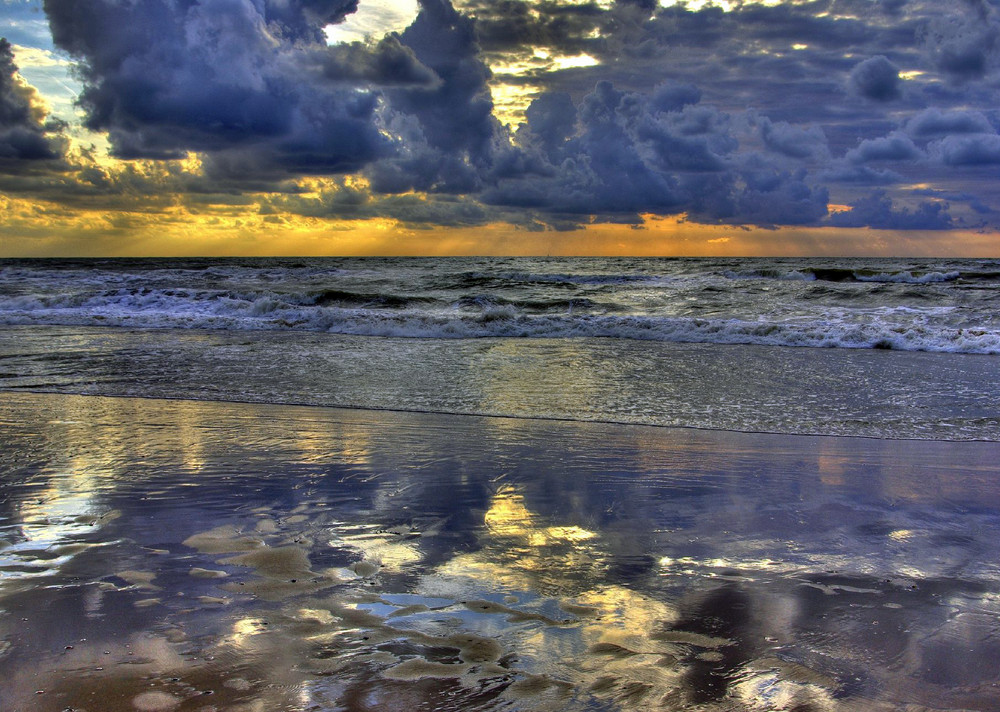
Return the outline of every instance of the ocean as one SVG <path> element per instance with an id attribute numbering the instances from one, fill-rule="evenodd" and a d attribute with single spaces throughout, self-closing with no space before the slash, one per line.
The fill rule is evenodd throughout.
<path id="1" fill-rule="evenodd" d="M 497 258 L 0 260 L 0 699 L 0 709 L 16 712 L 382 712 L 386 710 L 596 712 L 658 709 L 691 712 L 993 712 L 1000 703 L 1000 260 Z"/>
<path id="2" fill-rule="evenodd" d="M 966 440 L 999 439 L 1000 260 L 503 258 L 397 259 L 275 259 L 0 260 L 0 387 L 78 393 L 224 400 L 663 425 L 746 431 Z"/>

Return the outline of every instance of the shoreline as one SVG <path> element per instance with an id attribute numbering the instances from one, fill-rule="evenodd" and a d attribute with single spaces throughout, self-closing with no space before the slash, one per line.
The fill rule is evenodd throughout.
<path id="1" fill-rule="evenodd" d="M 632 342 L 609 339 L 484 339 L 454 340 L 378 338 L 307 333 L 170 330 L 136 331 L 95 327 L 32 327 L 0 328 L 0 348 L 6 372 L 0 379 L 2 389 L 301 405 L 697 428 L 723 431 L 851 436 L 913 440 L 996 441 L 1000 436 L 1000 384 L 993 359 L 920 352 Z"/>
<path id="2" fill-rule="evenodd" d="M 97 393 L 9 387 L 0 387 L 0 399 L 6 394 L 52 395 L 72 397 L 153 400 L 256 406 L 267 406 L 325 410 L 437 416 L 479 419 L 495 419 L 546 423 L 587 424 L 713 433 L 798 438 L 832 438 L 899 442 L 930 443 L 939 442 L 944 444 L 973 443 L 1000 445 L 1000 435 L 994 440 L 985 438 L 975 439 L 970 438 L 964 439 L 900 437 L 812 432 L 787 432 L 763 430 L 745 430 L 682 424 L 663 424 L 605 419 L 578 419 L 566 417 L 517 415 L 498 413 L 473 413 L 458 411 L 398 408 L 363 405 L 326 404 L 290 401 L 262 401 L 221 398 L 201 398 L 186 396 L 174 396 Z"/>

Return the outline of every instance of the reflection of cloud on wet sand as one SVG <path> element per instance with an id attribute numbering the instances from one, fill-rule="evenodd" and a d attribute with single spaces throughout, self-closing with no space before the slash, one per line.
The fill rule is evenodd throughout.
<path id="1" fill-rule="evenodd" d="M 84 525 L 101 551 L 82 551 L 28 595 L 6 595 L 0 623 L 0 673 L 15 671 L 0 691 L 4 708 L 93 710 L 95 696 L 104 695 L 100 710 L 175 709 L 262 712 L 279 709 L 623 709 L 682 708 L 713 712 L 890 710 L 917 699 L 931 707 L 978 709 L 996 696 L 990 662 L 1000 656 L 995 634 L 998 600 L 984 541 L 997 527 L 988 510 L 936 509 L 931 484 L 914 491 L 891 443 L 856 443 L 772 440 L 783 448 L 768 449 L 759 438 L 630 428 L 449 419 L 317 412 L 228 406 L 153 403 L 145 417 L 183 430 L 163 439 L 184 449 L 148 445 L 148 472 L 121 467 L 89 480 L 94 490 L 65 515 L 95 517 Z M 139 423 L 114 453 L 136 451 L 162 427 Z M 961 479 L 938 459 L 927 458 L 949 498 Z M 87 446 L 80 432 L 70 448 L 49 430 L 53 459 Z M 16 502 L 29 526 L 42 521 L 26 496 Z M 54 551 L 78 534 L 52 527 Z M 111 421 L 134 411 L 115 404 Z M 955 651 L 978 650 L 973 660 Z"/>
<path id="2" fill-rule="evenodd" d="M 608 552 L 601 549 L 599 534 L 532 513 L 514 487 L 500 488 L 484 515 L 480 550 L 456 556 L 431 571 L 420 568 L 420 538 L 395 543 L 408 555 L 383 557 L 380 568 L 356 571 L 359 562 L 374 561 L 395 533 L 337 533 L 337 523 L 316 513 L 278 518 L 263 528 L 252 518 L 243 527 L 229 525 L 191 536 L 186 543 L 213 561 L 191 569 L 198 578 L 217 579 L 241 612 L 228 631 L 203 640 L 195 662 L 179 673 L 174 665 L 161 664 L 156 671 L 186 681 L 216 676 L 215 687 L 240 710 L 278 704 L 324 704 L 353 699 L 353 709 L 370 709 L 422 701 L 447 710 L 494 700 L 525 709 L 560 709 L 571 700 L 593 699 L 639 710 L 650 704 L 681 704 L 692 701 L 692 678 L 700 668 L 724 665 L 735 640 L 677 627 L 680 611 L 664 602 L 607 580 Z M 358 557 L 351 566 L 317 572 L 309 554 L 332 544 L 353 550 Z M 423 571 L 414 594 L 390 594 L 391 579 L 411 568 Z M 785 697 L 799 699 L 785 688 L 797 682 L 777 679 L 783 673 L 767 667 L 771 687 L 784 684 Z M 188 700 L 176 687 L 165 686 L 161 702 Z M 327 539 L 308 535 L 319 530 L 334 534 Z M 267 600 L 279 603 L 278 609 L 260 608 Z M 184 647 L 187 638 L 170 644 Z"/>

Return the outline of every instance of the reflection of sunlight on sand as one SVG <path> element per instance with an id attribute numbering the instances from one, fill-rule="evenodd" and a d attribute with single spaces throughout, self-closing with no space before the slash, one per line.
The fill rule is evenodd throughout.
<path id="1" fill-rule="evenodd" d="M 505 485 L 492 498 L 489 509 L 485 513 L 484 522 L 487 529 L 496 536 L 522 538 L 532 546 L 542 546 L 560 541 L 573 542 L 581 542 L 596 537 L 595 533 L 574 525 L 568 526 L 555 526 L 543 527 L 536 524 L 533 516 L 524 504 L 524 498 L 511 487 Z"/>
<path id="2" fill-rule="evenodd" d="M 132 454 L 128 447 L 105 428 L 97 426 L 85 400 L 66 402 L 62 420 L 49 421 L 49 425 L 58 427 L 68 440 L 64 451 L 74 453 L 73 457 L 60 465 L 60 469 L 48 476 L 48 485 L 20 507 L 23 534 L 35 547 L 52 545 L 62 542 L 116 517 L 99 503 L 99 494 L 109 487 L 120 474 L 124 464 Z M 113 400 L 109 405 L 121 405 Z"/>
<path id="3" fill-rule="evenodd" d="M 120 516 L 119 512 L 102 505 L 99 497 L 101 489 L 107 486 L 108 472 L 113 464 L 91 453 L 79 455 L 65 465 L 65 469 L 49 476 L 46 488 L 37 491 L 30 499 L 21 502 L 18 508 L 19 536 L 15 536 L 16 541 L 3 540 L 0 550 L 0 587 L 8 583 L 40 575 L 48 575 L 71 560 L 76 554 L 102 544 L 79 541 L 82 536 L 93 534 L 102 526 Z M 75 428 L 82 423 L 64 423 Z"/>
<path id="4" fill-rule="evenodd" d="M 548 524 L 527 509 L 523 495 L 511 487 L 503 486 L 495 493 L 484 516 L 484 524 L 480 537 L 480 549 L 472 553 L 458 554 L 436 569 L 437 576 L 454 581 L 466 580 L 473 586 L 482 586 L 486 581 L 491 586 L 518 591 L 531 591 L 547 594 L 583 591 L 608 565 L 609 554 L 599 545 L 597 534 L 574 524 Z"/>
<path id="5" fill-rule="evenodd" d="M 236 620 L 232 625 L 231 634 L 226 640 L 227 643 L 240 647 L 247 647 L 252 644 L 254 636 L 258 635 L 265 630 L 266 623 L 262 618 L 256 617 L 249 617 Z"/>
<path id="6" fill-rule="evenodd" d="M 508 625 L 496 631 L 517 653 L 526 677 L 522 686 L 512 686 L 503 696 L 518 700 L 519 690 L 530 689 L 537 674 L 554 683 L 623 708 L 681 707 L 689 704 L 691 667 L 722 665 L 739 640 L 675 629 L 680 612 L 669 602 L 608 580 L 605 574 L 614 557 L 603 546 L 599 534 L 578 526 L 553 524 L 529 510 L 523 494 L 509 484 L 495 492 L 484 515 L 480 550 L 455 556 L 422 581 L 428 591 L 503 594 L 535 611 L 554 603 L 570 618 L 526 625 L 516 623 L 525 619 L 496 604 L 497 612 L 506 612 Z M 818 678 L 809 668 L 775 659 L 750 660 L 729 674 L 734 675 L 731 695 L 747 710 L 778 710 L 803 705 L 818 711 L 837 709 L 829 690 L 836 688 L 836 681 Z M 662 557 L 661 567 L 686 569 L 699 578 L 710 568 L 720 571 L 733 567 L 770 571 L 781 566 L 766 557 L 758 561 Z M 709 704 L 698 709 L 716 709 Z"/>
<path id="7" fill-rule="evenodd" d="M 831 712 L 842 708 L 829 691 L 814 679 L 823 677 L 808 669 L 776 659 L 757 661 L 734 687 L 734 695 L 748 712 L 770 712 L 774 710 L 794 710 L 803 709 L 818 712 Z M 835 682 L 827 679 L 824 683 L 835 688 Z M 769 670 L 767 662 L 774 666 Z"/>
<path id="8" fill-rule="evenodd" d="M 423 556 L 416 541 L 399 541 L 400 537 L 397 535 L 376 533 L 344 536 L 341 541 L 345 544 L 362 552 L 365 561 L 391 572 L 397 572 L 403 570 L 406 566 L 414 564 L 422 560 Z"/>
<path id="9" fill-rule="evenodd" d="M 321 423 L 314 423 L 315 427 L 289 434 L 294 437 L 295 446 L 299 453 L 298 459 L 302 462 L 327 462 L 334 460 L 347 464 L 365 466 L 371 464 L 372 450 L 372 433 L 366 429 L 343 426 L 335 433 L 327 431 Z"/>
<path id="10" fill-rule="evenodd" d="M 636 641 L 648 640 L 650 631 L 675 619 L 678 613 L 672 606 L 627 588 L 616 585 L 606 585 L 575 596 L 575 603 L 590 608 L 581 627 L 582 635 L 587 643 L 612 642 L 623 645 Z"/>
<path id="11" fill-rule="evenodd" d="M 20 509 L 20 516 L 22 520 L 21 531 L 33 548 L 44 547 L 65 543 L 76 535 L 93 530 L 94 526 L 114 519 L 118 513 L 105 510 L 99 514 L 101 508 L 94 500 L 91 478 L 84 475 L 70 475 L 55 479 L 47 489 L 40 492 L 37 500 L 25 503 Z"/>

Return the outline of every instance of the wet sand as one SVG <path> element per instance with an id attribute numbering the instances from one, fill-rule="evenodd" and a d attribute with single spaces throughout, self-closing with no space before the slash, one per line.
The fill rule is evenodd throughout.
<path id="1" fill-rule="evenodd" d="M 646 710 L 996 710 L 1000 700 L 1000 444 L 763 435 L 603 424 L 47 394 L 0 392 L 0 710 L 233 710 Z"/>

